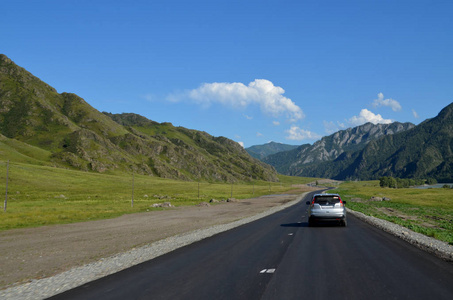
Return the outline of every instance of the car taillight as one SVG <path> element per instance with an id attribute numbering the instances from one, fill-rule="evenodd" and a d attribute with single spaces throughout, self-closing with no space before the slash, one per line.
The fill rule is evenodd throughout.
<path id="1" fill-rule="evenodd" d="M 342 200 L 341 199 L 340 197 L 339 199 L 340 207 L 344 207 L 344 204 Z"/>

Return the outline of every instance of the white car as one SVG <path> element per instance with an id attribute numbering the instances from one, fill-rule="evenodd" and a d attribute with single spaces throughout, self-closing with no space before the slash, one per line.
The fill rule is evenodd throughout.
<path id="1" fill-rule="evenodd" d="M 315 194 L 312 201 L 307 201 L 306 204 L 309 205 L 308 214 L 309 219 L 308 220 L 309 226 L 313 226 L 316 222 L 321 221 L 332 222 L 336 222 L 342 226 L 347 226 L 347 218 L 346 211 L 345 207 L 346 201 L 342 201 L 340 195 L 336 194 Z"/>

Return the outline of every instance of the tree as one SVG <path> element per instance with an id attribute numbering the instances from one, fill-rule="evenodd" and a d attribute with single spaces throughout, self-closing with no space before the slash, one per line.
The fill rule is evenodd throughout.
<path id="1" fill-rule="evenodd" d="M 387 187 L 389 186 L 389 182 L 388 177 L 384 176 L 385 177 L 382 177 L 379 179 L 380 183 L 380 187 Z"/>
<path id="2" fill-rule="evenodd" d="M 426 181 L 427 184 L 432 185 L 437 183 L 437 180 L 434 178 L 428 178 Z"/>

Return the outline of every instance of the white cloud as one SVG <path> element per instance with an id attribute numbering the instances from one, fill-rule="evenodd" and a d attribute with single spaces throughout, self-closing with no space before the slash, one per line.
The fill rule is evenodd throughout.
<path id="1" fill-rule="evenodd" d="M 297 126 L 293 125 L 289 130 L 286 130 L 286 133 L 288 133 L 288 135 L 285 139 L 291 140 L 295 140 L 299 141 L 304 140 L 314 140 L 319 139 L 322 137 L 321 136 L 315 133 L 302 129 Z"/>
<path id="2" fill-rule="evenodd" d="M 244 146 L 244 142 L 240 142 L 242 141 L 238 142 L 238 144 L 242 146 L 244 149 L 245 147 Z"/>
<path id="3" fill-rule="evenodd" d="M 352 125 L 357 126 L 370 122 L 374 124 L 378 124 L 379 123 L 384 124 L 388 124 L 393 122 L 393 121 L 389 119 L 385 119 L 379 114 L 375 114 L 372 112 L 366 109 L 362 109 L 359 115 L 360 116 L 354 116 L 347 121 Z"/>
<path id="4" fill-rule="evenodd" d="M 254 118 L 245 114 L 242 115 L 248 120 L 252 120 Z"/>
<path id="5" fill-rule="evenodd" d="M 259 132 L 258 133 L 257 131 L 256 136 L 259 137 L 263 136 L 263 134 Z"/>
<path id="6" fill-rule="evenodd" d="M 382 106 L 386 106 L 390 107 L 394 112 L 402 110 L 402 107 L 399 102 L 395 100 L 390 98 L 388 99 L 384 99 L 384 97 L 383 93 L 379 93 L 378 95 L 378 99 L 375 99 L 373 102 L 372 106 L 376 108 L 377 107 Z"/>
<path id="7" fill-rule="evenodd" d="M 262 112 L 269 115 L 276 117 L 283 115 L 291 121 L 296 121 L 304 118 L 304 114 L 301 108 L 295 104 L 292 100 L 282 95 L 286 92 L 282 88 L 274 85 L 271 81 L 263 79 L 257 79 L 247 85 L 238 82 L 230 83 L 220 83 L 216 82 L 212 83 L 205 83 L 196 89 L 188 91 L 185 95 L 195 102 L 204 106 L 208 106 L 214 103 L 218 103 L 235 108 L 245 108 L 250 105 L 255 104 L 259 105 Z M 169 95 L 168 99 L 172 101 L 182 96 Z"/>
<path id="8" fill-rule="evenodd" d="M 277 121 L 273 121 L 273 125 L 275 126 L 279 126 L 280 124 L 281 123 Z"/>
<path id="9" fill-rule="evenodd" d="M 412 113 L 414 117 L 415 118 L 419 118 L 419 116 L 417 112 L 413 109 L 412 108 Z"/>

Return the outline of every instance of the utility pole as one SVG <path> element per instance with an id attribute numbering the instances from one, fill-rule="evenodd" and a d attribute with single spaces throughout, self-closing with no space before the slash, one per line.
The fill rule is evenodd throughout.
<path id="1" fill-rule="evenodd" d="M 131 203 L 131 207 L 133 207 L 134 201 L 134 173 L 132 173 L 133 177 L 132 175 L 132 194 Z"/>
<path id="2" fill-rule="evenodd" d="M 6 182 L 6 189 L 4 205 L 4 211 L 5 213 L 7 208 L 7 204 L 8 188 L 8 183 L 9 167 L 9 159 L 7 162 Z"/>

